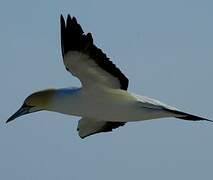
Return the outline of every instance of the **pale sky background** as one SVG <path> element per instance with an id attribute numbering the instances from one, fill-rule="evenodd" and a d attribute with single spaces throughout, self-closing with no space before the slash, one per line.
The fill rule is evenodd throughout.
<path id="1" fill-rule="evenodd" d="M 80 82 L 65 71 L 60 51 L 59 18 L 61 13 L 65 16 L 69 13 L 77 18 L 85 32 L 92 32 L 96 44 L 103 49 L 118 67 L 126 74 L 130 81 L 129 90 L 135 93 L 152 97 L 191 113 L 213 119 L 213 20 L 213 1 L 207 0 L 171 0 L 121 1 L 109 0 L 105 1 L 95 0 L 57 0 L 50 1 L 38 0 L 34 1 L 24 0 L 15 1 L 9 0 L 3 0 L 0 4 L 0 77 L 1 87 L 0 100 L 0 180 L 41 180 L 84 179 L 101 180 L 118 179 L 127 180 L 132 179 L 155 180 L 199 180 L 203 179 L 209 180 L 213 179 L 213 123 L 207 122 L 189 122 L 171 118 L 134 123 L 130 123 L 110 133 L 105 133 L 89 137 L 83 140 L 78 137 L 76 130 L 78 118 L 50 112 L 40 112 L 24 116 L 9 124 L 4 124 L 8 117 L 18 109 L 29 94 L 41 89 L 55 87 L 80 86 Z"/>

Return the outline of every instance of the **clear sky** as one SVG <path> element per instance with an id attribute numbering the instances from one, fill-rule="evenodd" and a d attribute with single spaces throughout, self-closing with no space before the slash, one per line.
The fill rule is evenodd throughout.
<path id="1" fill-rule="evenodd" d="M 213 123 L 205 122 L 189 122 L 172 118 L 153 120 L 144 122 L 130 123 L 110 133 L 105 133 L 89 137 L 83 140 L 78 137 L 76 130 L 78 117 L 74 117 L 50 112 L 40 112 L 24 116 L 9 124 L 5 124 L 6 119 L 19 108 L 26 96 L 38 90 L 54 87 L 80 86 L 79 81 L 66 72 L 63 64 L 60 50 L 59 19 L 61 12 L 65 16 L 69 13 L 77 18 L 85 32 L 92 32 L 96 45 L 102 48 L 130 80 L 129 90 L 135 93 L 152 97 L 191 113 L 213 119 L 213 82 L 213 10 L 213 1 L 207 0 L 171 0 L 121 1 L 109 0 L 105 1 L 95 0 L 85 1 L 79 0 L 37 1 L 21 0 L 17 1 L 3 0 L 0 7 L 0 74 L 1 89 L 0 100 L 0 179 L 33 180 L 86 179 L 99 180 L 120 179 L 124 180 L 135 179 L 158 180 L 213 179 Z"/>

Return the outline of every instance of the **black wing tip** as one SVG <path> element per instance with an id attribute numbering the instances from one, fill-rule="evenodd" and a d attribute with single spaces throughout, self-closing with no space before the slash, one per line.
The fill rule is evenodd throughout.
<path id="1" fill-rule="evenodd" d="M 77 20 L 75 16 L 71 17 L 71 15 L 69 13 L 67 16 L 67 20 L 71 20 L 72 22 L 72 20 L 77 22 Z M 64 14 L 60 14 L 60 19 L 63 21 L 65 21 L 65 19 L 63 15 Z"/>
<path id="2" fill-rule="evenodd" d="M 73 17 L 69 14 L 68 14 L 66 19 L 66 23 L 65 23 L 65 19 L 62 13 L 60 16 L 60 19 L 61 23 L 65 24 L 66 27 L 71 23 L 72 24 L 78 24 L 76 25 L 80 26 L 77 21 L 77 19 L 74 15 Z"/>
<path id="3" fill-rule="evenodd" d="M 164 109 L 167 111 L 175 115 L 174 116 L 174 117 L 180 119 L 182 119 L 190 121 L 206 121 L 213 122 L 213 120 L 208 119 L 200 116 L 198 116 L 191 114 L 176 110 L 168 109 Z"/>
<path id="4" fill-rule="evenodd" d="M 213 122 L 212 120 L 202 117 L 188 114 L 186 116 L 180 117 L 175 117 L 177 118 L 186 120 L 197 121 L 203 120 Z"/>
<path id="5" fill-rule="evenodd" d="M 194 117 L 190 116 L 187 116 L 183 117 L 176 117 L 176 118 L 185 120 L 194 121 L 205 121 L 212 122 L 213 124 L 213 120 L 211 120 L 209 119 L 196 116 L 195 117 L 193 116 Z"/>
<path id="6" fill-rule="evenodd" d="M 208 119 L 204 119 L 204 120 L 209 122 L 213 122 L 213 120 Z"/>
<path id="7" fill-rule="evenodd" d="M 63 15 L 61 13 L 60 17 L 61 31 L 62 33 L 62 30 L 66 29 L 65 28 L 65 21 Z"/>
<path id="8" fill-rule="evenodd" d="M 202 117 L 194 115 L 179 111 L 173 110 L 166 110 L 173 113 L 177 115 L 177 116 L 174 115 L 175 118 L 186 120 L 193 121 L 203 121 L 201 120 L 206 121 L 213 122 L 213 120 L 211 120 L 207 118 Z"/>
<path id="9" fill-rule="evenodd" d="M 60 16 L 60 20 L 63 21 L 64 21 L 64 18 L 62 14 Z"/>
<path id="10" fill-rule="evenodd" d="M 60 15 L 61 29 L 61 40 L 62 54 L 64 58 L 64 53 L 65 55 L 68 51 L 77 50 L 81 49 L 81 47 L 83 43 L 82 38 L 83 40 L 84 33 L 80 25 L 80 23 L 79 25 L 75 16 L 71 17 L 70 14 L 68 14 L 66 20 L 62 14 Z"/>
<path id="11" fill-rule="evenodd" d="M 68 27 L 68 24 L 72 22 L 72 19 L 70 15 L 68 13 L 67 17 L 67 21 L 66 19 L 67 25 Z"/>

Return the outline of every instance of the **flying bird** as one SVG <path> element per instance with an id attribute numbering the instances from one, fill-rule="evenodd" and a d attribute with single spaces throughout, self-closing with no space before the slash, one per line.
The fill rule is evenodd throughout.
<path id="1" fill-rule="evenodd" d="M 55 89 L 48 89 L 36 92 L 27 97 L 20 109 L 7 120 L 7 123 L 15 119 L 20 116 L 31 113 L 44 110 L 62 113 L 69 115 L 80 116 L 81 118 L 78 123 L 77 130 L 81 139 L 97 133 L 113 131 L 112 130 L 124 125 L 128 122 L 162 118 L 173 117 L 186 120 L 196 121 L 200 120 L 213 121 L 208 119 L 184 112 L 174 107 L 165 104 L 157 100 L 143 96 L 136 95 L 127 91 L 129 80 L 116 65 L 112 63 L 105 53 L 94 44 L 92 34 L 90 33 L 85 34 L 81 26 L 77 21 L 75 17 L 67 16 L 66 23 L 65 21 L 62 15 L 60 19 L 61 27 L 61 47 L 63 60 L 66 70 L 81 80 L 82 87 Z"/>

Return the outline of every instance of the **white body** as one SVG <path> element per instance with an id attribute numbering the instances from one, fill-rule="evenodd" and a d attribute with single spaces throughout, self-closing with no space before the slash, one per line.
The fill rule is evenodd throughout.
<path id="1" fill-rule="evenodd" d="M 146 97 L 142 97 L 128 93 L 129 92 L 118 89 L 105 88 L 101 87 L 97 87 L 96 89 L 86 89 L 82 88 L 64 89 L 57 90 L 49 105 L 50 111 L 54 111 L 66 114 L 84 117 L 91 118 L 98 120 L 107 121 L 126 122 L 144 120 L 157 118 L 164 117 L 169 117 L 173 115 L 164 109 L 178 110 L 177 109 L 166 105 L 156 100 L 151 99 Z"/>

